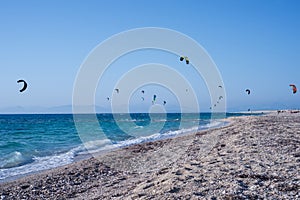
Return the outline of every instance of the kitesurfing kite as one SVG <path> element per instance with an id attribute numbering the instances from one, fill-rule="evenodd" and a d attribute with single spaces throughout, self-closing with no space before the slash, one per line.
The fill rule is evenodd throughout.
<path id="1" fill-rule="evenodd" d="M 152 105 L 153 104 L 154 104 L 156 100 L 156 95 L 153 95 Z"/>
<path id="2" fill-rule="evenodd" d="M 186 58 L 185 56 L 186 64 L 189 64 L 189 60 L 187 56 Z"/>
<path id="3" fill-rule="evenodd" d="M 108 96 L 107 98 L 108 102 L 110 98 Z"/>
<path id="4" fill-rule="evenodd" d="M 140 90 L 142 91 L 140 92 L 144 94 L 146 92 L 144 90 Z M 140 97 L 142 98 L 142 101 L 144 101 L 144 97 Z"/>
<path id="5" fill-rule="evenodd" d="M 189 65 L 189 58 L 186 56 L 181 56 L 180 58 L 180 62 L 181 61 L 185 60 L 187 65 L 188 63 Z"/>
<path id="6" fill-rule="evenodd" d="M 117 88 L 114 90 L 118 93 L 119 93 L 119 89 Z"/>
<path id="7" fill-rule="evenodd" d="M 217 87 L 222 88 L 222 86 L 220 85 Z"/>
<path id="8" fill-rule="evenodd" d="M 245 90 L 249 96 L 250 93 L 250 90 L 248 89 Z"/>
<path id="9" fill-rule="evenodd" d="M 291 86 L 293 91 L 293 93 L 294 95 L 297 91 L 297 89 L 295 85 L 293 84 L 288 85 Z"/>
<path id="10" fill-rule="evenodd" d="M 18 80 L 17 83 L 23 83 L 23 88 L 18 91 L 22 92 L 25 91 L 27 87 L 27 85 L 26 81 L 22 80 Z"/>
<path id="11" fill-rule="evenodd" d="M 166 105 L 166 101 L 163 101 L 163 105 Z"/>

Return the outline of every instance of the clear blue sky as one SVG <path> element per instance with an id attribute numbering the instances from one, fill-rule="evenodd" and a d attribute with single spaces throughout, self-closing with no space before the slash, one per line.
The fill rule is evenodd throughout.
<path id="1" fill-rule="evenodd" d="M 288 84 L 293 83 L 300 87 L 300 1 L 294 0 L 260 0 L 244 1 L 230 0 L 218 1 L 206 0 L 185 1 L 165 0 L 140 1 L 136 0 L 128 1 L 105 0 L 100 1 L 0 1 L 0 67 L 1 71 L 0 86 L 0 108 L 19 106 L 25 107 L 36 106 L 49 107 L 71 104 L 74 79 L 81 64 L 91 50 L 102 41 L 115 34 L 130 29 L 144 27 L 160 27 L 172 29 L 183 33 L 194 39 L 205 48 L 219 68 L 226 88 L 228 109 L 234 110 L 243 109 L 250 107 L 254 109 L 273 108 L 300 108 L 300 93 L 293 94 Z M 27 92 L 19 93 L 20 86 L 15 82 L 21 78 L 27 79 L 29 85 Z M 250 88 L 252 92 L 248 97 L 245 92 L 245 88 Z"/>

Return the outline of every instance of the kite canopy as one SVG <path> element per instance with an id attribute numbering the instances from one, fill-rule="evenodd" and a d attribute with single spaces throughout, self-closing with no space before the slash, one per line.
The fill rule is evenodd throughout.
<path id="1" fill-rule="evenodd" d="M 153 95 L 152 105 L 153 104 L 154 104 L 156 100 L 156 95 Z"/>
<path id="2" fill-rule="evenodd" d="M 245 90 L 249 96 L 250 93 L 250 90 L 248 89 Z"/>
<path id="3" fill-rule="evenodd" d="M 153 96 L 153 101 L 157 100 L 156 99 L 156 95 Z"/>
<path id="4" fill-rule="evenodd" d="M 185 56 L 186 64 L 189 64 L 189 60 L 187 56 L 186 58 Z"/>
<path id="5" fill-rule="evenodd" d="M 17 83 L 23 83 L 24 84 L 22 89 L 18 90 L 21 92 L 25 91 L 27 89 L 27 85 L 26 81 L 22 80 L 18 80 Z"/>
<path id="6" fill-rule="evenodd" d="M 297 91 L 297 87 L 293 84 L 288 85 L 291 86 L 293 91 L 293 93 L 294 95 Z"/>
<path id="7" fill-rule="evenodd" d="M 190 62 L 188 57 L 186 56 L 181 56 L 180 58 L 180 62 L 181 61 L 185 60 L 187 65 L 188 63 L 189 65 L 189 61 Z"/>

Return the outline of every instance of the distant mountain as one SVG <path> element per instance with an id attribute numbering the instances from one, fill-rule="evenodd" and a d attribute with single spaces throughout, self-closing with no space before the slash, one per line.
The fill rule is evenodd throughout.
<path id="1" fill-rule="evenodd" d="M 0 108 L 0 114 L 70 114 L 73 112 L 72 105 L 64 105 L 60 106 L 49 107 L 31 106 L 26 107 L 20 106 L 16 106 L 6 107 Z M 99 106 L 79 106 L 81 107 L 77 107 L 81 112 L 82 113 L 86 113 L 94 108 L 97 113 L 105 113 L 110 112 L 110 109 Z"/>
<path id="2" fill-rule="evenodd" d="M 47 107 L 35 106 L 18 106 L 4 107 L 0 108 L 0 114 L 58 114 L 72 114 L 73 110 L 72 105 L 62 105 L 60 106 Z M 227 112 L 247 111 L 249 108 L 251 111 L 260 110 L 270 110 L 293 109 L 300 109 L 300 105 L 296 103 L 292 103 L 288 105 L 281 102 L 272 103 L 251 104 L 247 105 L 238 105 L 234 106 L 232 105 L 227 107 Z M 111 107 L 94 106 L 78 106 L 76 110 L 80 113 L 90 113 L 94 111 L 94 109 L 96 113 L 111 113 Z M 168 105 L 165 107 L 165 111 L 170 113 L 175 112 L 194 112 L 197 111 L 190 108 L 185 107 L 181 109 L 175 105 Z M 146 106 L 142 107 L 136 106 L 132 109 L 130 109 L 130 112 L 150 112 L 149 108 Z M 210 110 L 199 110 L 202 112 L 210 112 Z M 121 110 L 116 108 L 115 111 Z"/>
<path id="3" fill-rule="evenodd" d="M 8 107 L 0 108 L 0 113 L 5 114 L 18 114 L 35 113 L 40 113 L 45 112 L 45 108 L 43 107 L 35 106 L 37 107 L 29 106 L 31 107 L 15 106 L 10 106 L 12 107 Z"/>

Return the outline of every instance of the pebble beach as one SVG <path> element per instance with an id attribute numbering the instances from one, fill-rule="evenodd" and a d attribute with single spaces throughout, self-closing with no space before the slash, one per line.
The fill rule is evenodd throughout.
<path id="1" fill-rule="evenodd" d="M 0 184 L 0 199 L 300 199 L 300 112 L 273 112 L 260 116 L 248 116 L 229 118 L 229 124 L 223 127 L 172 138 L 134 145 L 102 154 L 64 166 L 36 174 L 29 175 L 12 181 Z"/>

